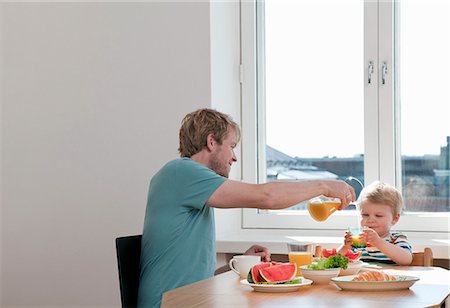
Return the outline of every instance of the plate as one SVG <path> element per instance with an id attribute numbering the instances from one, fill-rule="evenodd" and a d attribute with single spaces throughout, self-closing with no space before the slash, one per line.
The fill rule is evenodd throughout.
<path id="1" fill-rule="evenodd" d="M 358 275 L 353 275 L 351 276 L 344 276 L 332 278 L 331 281 L 335 283 L 337 286 L 343 290 L 358 291 L 383 291 L 398 290 L 407 289 L 412 286 L 420 278 L 412 276 L 392 275 L 399 280 L 385 281 L 350 281 Z"/>
<path id="2" fill-rule="evenodd" d="M 302 282 L 297 284 L 259 284 L 250 283 L 245 279 L 240 281 L 241 283 L 242 284 L 250 286 L 255 290 L 253 291 L 262 292 L 271 292 L 269 293 L 276 292 L 276 293 L 283 292 L 293 292 L 298 291 L 301 286 L 310 285 L 312 284 L 312 280 L 311 280 L 301 277 Z"/>

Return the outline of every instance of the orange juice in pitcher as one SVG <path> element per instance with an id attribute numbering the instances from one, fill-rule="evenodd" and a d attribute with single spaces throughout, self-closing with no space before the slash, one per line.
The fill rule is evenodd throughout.
<path id="1" fill-rule="evenodd" d="M 323 196 L 319 196 L 309 201 L 307 207 L 311 217 L 317 221 L 324 221 L 341 206 L 341 202 L 339 198 L 330 198 Z"/>

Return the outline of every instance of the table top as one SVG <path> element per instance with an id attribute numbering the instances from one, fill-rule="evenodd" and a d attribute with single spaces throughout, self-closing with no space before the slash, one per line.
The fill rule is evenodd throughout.
<path id="1" fill-rule="evenodd" d="M 228 272 L 164 293 L 161 307 L 185 307 L 189 306 L 202 307 L 285 307 L 289 306 L 306 307 L 384 307 L 439 307 L 450 294 L 450 271 L 437 267 L 411 267 L 397 266 L 382 269 L 389 275 L 403 275 L 419 277 L 421 279 L 408 289 L 392 291 L 351 291 L 339 290 L 334 284 L 302 286 L 298 291 L 286 293 L 266 293 L 253 291 L 251 287 L 240 283 L 241 278 L 233 272 Z"/>

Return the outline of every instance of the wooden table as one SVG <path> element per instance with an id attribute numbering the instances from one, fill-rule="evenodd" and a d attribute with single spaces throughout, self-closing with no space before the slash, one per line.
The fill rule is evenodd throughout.
<path id="1" fill-rule="evenodd" d="M 237 275 L 230 271 L 205 280 L 164 293 L 161 307 L 287 307 L 375 307 L 379 308 L 396 307 L 438 307 L 445 302 L 450 293 L 450 271 L 437 267 L 399 267 L 382 269 L 388 274 L 416 276 L 420 278 L 410 289 L 394 291 L 368 291 L 360 292 L 339 290 L 334 284 L 302 286 L 297 292 L 283 293 L 267 293 L 255 292 L 250 286 L 242 285 Z"/>

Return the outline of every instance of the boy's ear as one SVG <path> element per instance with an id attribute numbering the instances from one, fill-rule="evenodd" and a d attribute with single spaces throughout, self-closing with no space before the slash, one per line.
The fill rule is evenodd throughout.
<path id="1" fill-rule="evenodd" d="M 391 225 L 395 225 L 398 221 L 400 217 L 400 213 L 396 214 L 393 218 Z"/>

